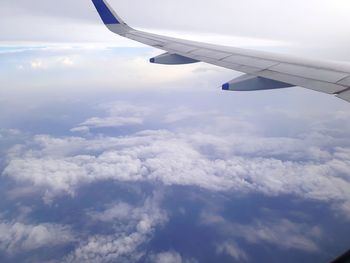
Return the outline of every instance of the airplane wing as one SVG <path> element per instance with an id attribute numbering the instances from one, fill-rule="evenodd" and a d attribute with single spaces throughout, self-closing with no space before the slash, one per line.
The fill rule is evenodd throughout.
<path id="1" fill-rule="evenodd" d="M 342 255 L 340 256 L 336 259 L 329 263 L 350 263 L 350 250 L 348 251 Z"/>
<path id="2" fill-rule="evenodd" d="M 105 0 L 92 0 L 102 20 L 109 30 L 122 36 L 165 51 L 167 52 L 150 60 L 151 63 L 167 64 L 170 65 L 203 62 L 245 73 L 245 75 L 225 83 L 222 87 L 223 90 L 243 91 L 272 89 L 283 88 L 298 86 L 333 95 L 350 102 L 350 64 L 339 62 L 323 61 L 319 61 L 285 55 L 271 53 L 238 48 L 215 45 L 185 40 L 153 34 L 133 29 L 126 24 L 109 5 Z"/>

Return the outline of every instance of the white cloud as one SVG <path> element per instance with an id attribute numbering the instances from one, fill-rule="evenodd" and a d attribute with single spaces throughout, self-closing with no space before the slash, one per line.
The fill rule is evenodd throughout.
<path id="1" fill-rule="evenodd" d="M 116 48 L 112 45 L 95 48 L 89 46 L 70 44 L 72 45 L 63 44 L 63 46 L 44 46 L 32 50 L 24 47 L 22 53 L 7 54 L 5 61 L 12 67 L 3 67 L 0 85 L 15 87 L 24 92 L 28 92 L 39 85 L 46 88 L 49 86 L 56 89 L 67 92 L 72 92 L 71 87 L 79 88 L 80 92 L 85 92 L 92 89 L 96 91 L 96 86 L 99 86 L 100 91 L 113 90 L 147 89 L 178 88 L 178 84 L 182 82 L 189 83 L 189 79 L 199 76 L 193 70 L 201 65 L 186 65 L 183 67 L 164 67 L 160 65 L 154 65 L 149 63 L 149 58 L 160 52 L 144 48 Z M 23 65 L 23 70 L 17 70 L 18 64 Z M 206 76 L 210 78 L 214 74 L 219 75 L 219 71 Z M 45 74 L 37 74 L 39 70 L 45 70 Z M 214 66 L 207 65 L 209 68 Z M 177 81 L 175 86 L 174 80 Z"/>
<path id="2" fill-rule="evenodd" d="M 247 226 L 237 226 L 237 235 L 245 238 L 248 242 L 255 243 L 262 243 L 266 242 L 287 249 L 294 249 L 307 251 L 314 252 L 318 250 L 318 246 L 314 240 L 320 238 L 320 229 L 317 227 L 311 227 L 308 225 L 297 224 L 285 219 L 278 222 L 267 223 L 261 222 L 257 222 L 253 225 Z"/>
<path id="3" fill-rule="evenodd" d="M 165 115 L 164 120 L 165 123 L 173 123 L 184 120 L 201 116 L 206 115 L 206 116 L 215 114 L 218 112 L 212 111 L 205 112 L 201 111 L 194 111 L 193 109 L 183 106 L 181 106 L 177 108 Z"/>
<path id="4" fill-rule="evenodd" d="M 19 251 L 26 251 L 44 247 L 50 247 L 69 243 L 75 240 L 72 234 L 69 229 L 65 226 L 60 225 L 56 224 L 41 224 L 35 225 L 25 224 L 18 222 L 12 222 L 0 221 L 0 249 L 10 254 L 16 253 Z"/>
<path id="5" fill-rule="evenodd" d="M 119 127 L 126 126 L 139 125 L 143 123 L 143 119 L 136 117 L 120 117 L 114 116 L 116 117 L 112 117 L 98 118 L 97 117 L 91 118 L 85 121 L 81 124 L 84 127 L 98 128 L 109 127 Z"/>
<path id="6" fill-rule="evenodd" d="M 159 204 L 162 198 L 161 193 L 155 193 L 152 198 L 148 198 L 144 201 L 143 206 L 139 207 L 135 207 L 127 203 L 119 202 L 109 205 L 104 211 L 100 212 L 88 212 L 89 215 L 93 220 L 112 223 L 119 221 L 125 221 L 129 223 L 133 222 L 139 232 L 143 233 L 149 232 L 152 227 L 153 222 L 162 222 L 166 220 L 166 214 L 159 208 Z"/>
<path id="7" fill-rule="evenodd" d="M 160 253 L 154 256 L 153 257 L 151 260 L 152 263 L 183 263 L 181 255 L 179 253 L 172 251 L 168 251 L 170 252 L 166 252 Z"/>
<path id="8" fill-rule="evenodd" d="M 35 60 L 31 62 L 31 67 L 34 69 L 41 69 L 45 68 L 45 66 L 43 62 L 44 61 L 39 60 Z"/>
<path id="9" fill-rule="evenodd" d="M 222 254 L 227 254 L 238 262 L 244 262 L 248 261 L 248 257 L 246 253 L 240 248 L 237 245 L 234 241 L 226 241 L 228 242 L 224 242 L 217 245 L 216 249 L 217 253 Z"/>
<path id="10" fill-rule="evenodd" d="M 28 62 L 30 68 L 34 70 L 56 70 L 68 67 L 71 67 L 75 65 L 75 60 L 80 58 L 75 54 L 70 57 L 69 54 L 69 50 L 67 50 L 63 47 L 60 49 L 55 50 L 54 48 L 46 47 L 40 47 L 42 48 L 37 48 L 36 52 L 42 54 L 42 57 L 33 59 Z M 29 50 L 34 53 L 35 51 L 29 48 L 28 50 L 24 49 L 17 52 L 26 52 L 30 54 Z M 21 64 L 18 68 L 24 71 L 27 68 Z M 62 56 L 59 52 L 64 52 L 68 53 L 67 56 Z M 26 63 L 25 58 L 20 61 L 24 64 Z"/>
<path id="11" fill-rule="evenodd" d="M 109 115 L 126 116 L 130 115 L 135 116 L 140 116 L 140 117 L 149 115 L 153 110 L 151 107 L 147 106 L 142 106 L 123 101 L 116 101 L 114 102 L 104 103 L 99 105 L 98 107 L 105 110 L 105 111 L 109 113 Z"/>
<path id="12" fill-rule="evenodd" d="M 4 174 L 22 182 L 29 182 L 39 187 L 47 188 L 51 195 L 59 194 L 64 192 L 73 194 L 80 185 L 103 180 L 132 181 L 160 181 L 167 185 L 193 185 L 213 191 L 236 191 L 246 193 L 260 193 L 271 196 L 277 196 L 283 194 L 292 194 L 303 198 L 333 203 L 338 205 L 350 201 L 349 182 L 350 157 L 343 154 L 345 150 L 336 148 L 330 150 L 322 149 L 327 153 L 322 155 L 316 154 L 307 147 L 307 142 L 301 139 L 244 137 L 236 137 L 239 135 L 218 136 L 199 133 L 187 133 L 164 131 L 144 131 L 133 135 L 122 137 L 101 137 L 90 140 L 78 137 L 66 138 L 57 138 L 46 136 L 37 136 L 31 144 L 12 153 Z M 309 161 L 299 161 L 303 159 Z"/>
<path id="13" fill-rule="evenodd" d="M 112 262 L 118 260 L 118 262 L 135 262 L 141 258 L 142 254 L 137 252 L 137 248 L 145 242 L 147 237 L 137 232 L 128 235 L 124 235 L 96 236 L 90 237 L 87 242 L 83 242 L 80 246 L 76 248 L 74 252 L 67 256 L 63 262 L 86 262 L 93 263 Z"/>
<path id="14" fill-rule="evenodd" d="M 141 207 L 135 207 L 129 204 L 123 203 L 117 203 L 112 205 L 104 211 L 100 212 L 90 212 L 89 214 L 92 219 L 105 223 L 111 223 L 116 225 L 116 233 L 109 235 L 97 235 L 89 237 L 87 241 L 82 241 L 80 245 L 71 253 L 65 258 L 64 262 L 94 262 L 98 263 L 109 262 L 136 262 L 145 253 L 141 248 L 152 236 L 156 228 L 159 227 L 167 221 L 167 214 L 159 208 L 159 202 L 161 198 L 161 194 L 156 194 L 152 197 L 147 199 Z"/>
<path id="15" fill-rule="evenodd" d="M 229 238 L 235 237 L 238 238 L 242 238 L 247 242 L 252 244 L 267 243 L 282 249 L 292 249 L 301 250 L 309 252 L 315 252 L 319 250 L 316 240 L 319 240 L 322 235 L 320 228 L 316 226 L 312 226 L 305 224 L 301 224 L 292 222 L 287 219 L 270 220 L 265 222 L 258 219 L 254 222 L 249 224 L 242 224 L 228 221 L 219 215 L 208 213 L 204 213 L 201 218 L 202 224 L 209 225 L 214 225 L 220 229 L 224 237 Z M 242 261 L 246 259 L 243 251 L 237 250 L 237 246 L 221 246 L 219 251 L 228 253 L 232 253 L 233 257 L 242 257 Z"/>
<path id="16" fill-rule="evenodd" d="M 61 63 L 66 66 L 70 66 L 74 65 L 74 60 L 72 58 L 68 57 L 65 57 L 61 59 Z"/>
<path id="17" fill-rule="evenodd" d="M 135 210 L 132 206 L 126 203 L 122 202 L 119 203 L 115 204 L 114 204 L 104 211 L 99 213 L 95 212 L 91 212 L 90 215 L 92 219 L 105 222 L 112 222 L 115 220 L 124 220 L 129 218 L 129 217 L 133 218 L 134 217 L 134 213 L 138 214 L 139 211 Z"/>
<path id="18" fill-rule="evenodd" d="M 194 259 L 187 259 L 181 256 L 178 252 L 174 251 L 166 251 L 160 253 L 151 255 L 148 262 L 153 263 L 197 263 L 198 261 Z"/>
<path id="19" fill-rule="evenodd" d="M 190 118 L 202 120 L 200 128 L 189 126 L 176 131 L 164 130 L 147 130 L 126 136 L 111 137 L 89 134 L 88 138 L 78 137 L 67 137 L 57 138 L 45 135 L 35 136 L 28 144 L 18 145 L 9 151 L 7 166 L 2 173 L 24 183 L 30 183 L 46 191 L 45 199 L 50 200 L 56 195 L 67 193 L 72 195 L 82 185 L 104 180 L 110 180 L 126 182 L 161 182 L 166 185 L 187 185 L 200 187 L 212 191 L 234 191 L 242 193 L 258 193 L 270 196 L 291 194 L 302 198 L 327 202 L 350 217 L 347 205 L 350 199 L 350 181 L 349 174 L 350 168 L 349 141 L 347 135 L 329 131 L 338 119 L 347 120 L 349 116 L 343 113 L 334 113 L 334 118 L 321 121 L 313 116 L 304 116 L 310 127 L 290 137 L 264 135 L 253 125 L 249 124 L 248 112 L 237 117 L 222 115 L 216 112 L 204 114 L 209 111 L 193 111 L 184 107 L 183 110 L 161 111 L 168 121 L 175 121 Z M 109 116 L 102 117 L 88 128 L 89 120 L 83 123 L 71 131 L 86 131 L 99 123 L 107 122 L 111 119 L 132 118 L 146 119 L 155 111 L 156 106 L 148 107 L 118 101 L 96 106 Z M 279 114 L 284 118 L 291 113 L 267 109 L 269 116 Z"/>
<path id="20" fill-rule="evenodd" d="M 0 127 L 0 139 L 7 139 L 11 137 L 16 137 L 22 135 L 22 132 L 20 130 L 14 129 L 1 129 Z"/>
<path id="21" fill-rule="evenodd" d="M 144 118 L 152 112 L 152 109 L 149 107 L 138 106 L 130 104 L 125 102 L 120 101 L 118 102 L 108 103 L 99 105 L 98 108 L 105 110 L 108 116 L 106 117 L 96 117 L 90 118 L 81 123 L 78 127 L 72 129 L 71 131 L 76 132 L 76 131 L 81 132 L 81 131 L 85 132 L 93 128 L 119 127 L 126 126 L 140 125 L 144 123 Z"/>
<path id="22" fill-rule="evenodd" d="M 74 132 L 89 133 L 90 129 L 89 127 L 85 126 L 81 126 L 73 128 L 69 131 Z"/>

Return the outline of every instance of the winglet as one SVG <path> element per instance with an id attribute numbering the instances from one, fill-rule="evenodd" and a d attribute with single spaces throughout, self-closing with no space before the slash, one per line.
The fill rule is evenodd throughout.
<path id="1" fill-rule="evenodd" d="M 116 13 L 107 2 L 106 0 L 92 0 L 93 3 L 101 18 L 103 22 L 109 30 L 113 32 L 122 36 L 125 36 L 132 28 L 127 25 Z"/>
<path id="2" fill-rule="evenodd" d="M 107 25 L 125 24 L 118 16 L 114 11 L 109 5 L 108 3 L 103 0 L 92 0 L 92 1 L 100 16 L 104 24 Z"/>

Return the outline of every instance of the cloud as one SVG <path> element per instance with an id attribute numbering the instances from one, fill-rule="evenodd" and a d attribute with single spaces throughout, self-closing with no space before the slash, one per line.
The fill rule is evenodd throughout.
<path id="1" fill-rule="evenodd" d="M 182 257 L 178 252 L 174 251 L 166 251 L 156 254 L 152 254 L 147 262 L 154 263 L 197 263 L 198 261 L 194 259 L 187 259 Z"/>
<path id="2" fill-rule="evenodd" d="M 15 129 L 1 129 L 0 127 L 0 139 L 5 139 L 9 137 L 14 137 L 19 136 L 23 133 L 19 130 Z"/>
<path id="3" fill-rule="evenodd" d="M 10 129 L 0 128 L 0 164 L 4 158 L 5 160 L 6 153 L 9 148 L 15 143 L 21 141 L 23 141 L 24 138 L 26 138 L 26 134 L 21 132 L 20 130 L 14 129 Z"/>
<path id="4" fill-rule="evenodd" d="M 114 204 L 104 211 L 99 213 L 93 212 L 89 215 L 93 218 L 92 219 L 104 222 L 112 222 L 115 220 L 125 220 L 129 218 L 129 217 L 133 218 L 138 216 L 139 210 L 135 210 L 132 206 L 126 203 L 122 202 L 119 203 L 115 204 Z"/>
<path id="5" fill-rule="evenodd" d="M 219 215 L 208 213 L 204 213 L 201 218 L 202 224 L 215 226 L 221 229 L 221 233 L 224 237 L 229 238 L 235 237 L 238 238 L 243 238 L 247 243 L 254 244 L 265 244 L 267 243 L 279 248 L 288 250 L 289 249 L 294 249 L 309 252 L 317 252 L 319 249 L 316 241 L 322 237 L 322 233 L 319 227 L 305 224 L 295 223 L 287 219 L 277 219 L 268 221 L 264 221 L 257 219 L 252 223 L 248 224 L 244 224 L 228 221 Z M 220 252 L 232 253 L 232 257 L 242 257 L 242 261 L 247 259 L 243 251 L 239 250 L 235 244 L 229 243 L 219 244 Z"/>
<path id="6" fill-rule="evenodd" d="M 246 194 L 257 193 L 269 196 L 292 195 L 306 199 L 329 203 L 335 209 L 341 211 L 350 218 L 349 210 L 347 204 L 350 199 L 350 180 L 349 176 L 350 166 L 350 146 L 346 126 L 339 132 L 334 129 L 337 122 L 346 123 L 350 115 L 340 112 L 334 112 L 331 118 L 318 118 L 311 114 L 303 117 L 308 126 L 288 136 L 283 135 L 288 131 L 280 130 L 277 135 L 262 132 L 249 116 L 250 112 L 244 112 L 230 116 L 209 110 L 195 111 L 185 108 L 181 110 L 163 110 L 162 106 L 144 106 L 121 101 L 96 105 L 108 117 L 98 117 L 90 118 L 71 131 L 85 131 L 106 122 L 111 126 L 116 125 L 115 120 L 134 118 L 147 121 L 155 118 L 160 120 L 160 126 L 165 125 L 164 120 L 175 122 L 193 117 L 190 122 L 184 122 L 173 131 L 169 129 L 146 130 L 140 125 L 140 132 L 116 137 L 90 134 L 86 137 L 63 137 L 59 138 L 46 135 L 36 136 L 26 144 L 18 145 L 8 152 L 6 167 L 2 174 L 25 184 L 30 184 L 43 190 L 46 200 L 52 200 L 55 196 L 65 194 L 74 195 L 80 186 L 101 181 L 138 182 L 162 183 L 168 185 L 197 186 L 211 191 L 228 192 L 236 192 Z M 292 120 L 296 117 L 289 111 L 285 112 L 268 108 L 261 111 L 261 115 L 268 119 L 278 115 L 278 120 L 287 118 Z M 153 117 L 154 112 L 162 114 Z"/>
<path id="7" fill-rule="evenodd" d="M 5 53 L 1 66 L 1 85 L 14 87 L 28 93 L 28 90 L 39 86 L 48 88 L 50 86 L 50 93 L 55 88 L 72 92 L 71 87 L 79 87 L 81 92 L 94 87 L 98 86 L 102 91 L 108 89 L 122 89 L 139 88 L 147 89 L 158 87 L 158 89 L 165 85 L 169 88 L 174 85 L 169 84 L 172 80 L 183 81 L 195 76 L 191 70 L 199 66 L 197 65 L 181 67 L 169 68 L 158 65 L 149 65 L 149 58 L 159 53 L 150 49 L 140 48 L 116 48 L 113 44 L 96 46 L 85 44 L 62 44 L 61 46 L 40 44 L 40 47 L 26 48 L 26 47 Z M 37 74 L 44 70 L 46 74 Z"/>
<path id="8" fill-rule="evenodd" d="M 183 263 L 181 255 L 179 253 L 172 251 L 169 252 L 166 252 L 160 253 L 154 256 L 151 262 L 156 263 Z"/>
<path id="9" fill-rule="evenodd" d="M 88 119 L 82 123 L 77 127 L 72 129 L 72 131 L 86 131 L 87 129 L 94 128 L 119 127 L 128 126 L 139 125 L 143 124 L 144 117 L 148 115 L 153 111 L 150 107 L 145 107 L 133 105 L 125 102 L 120 101 L 120 102 L 109 103 L 100 105 L 97 107 L 106 111 L 108 115 L 107 117 L 94 117 Z"/>
<path id="10" fill-rule="evenodd" d="M 75 241 L 75 239 L 71 232 L 69 228 L 65 226 L 57 224 L 41 224 L 35 225 L 25 224 L 18 222 L 12 222 L 0 221 L 0 249 L 10 254 L 14 254 L 20 251 L 27 251 L 45 247 L 52 247 L 67 244 Z"/>
<path id="11" fill-rule="evenodd" d="M 69 131 L 74 132 L 85 133 L 89 133 L 90 129 L 89 127 L 85 126 L 80 126 L 78 127 L 73 128 Z"/>
<path id="12" fill-rule="evenodd" d="M 214 111 L 208 112 L 198 111 L 194 111 L 193 109 L 183 106 L 181 106 L 177 108 L 165 115 L 164 120 L 165 123 L 173 123 L 181 121 L 192 118 L 197 118 L 204 115 L 212 115 L 218 113 Z"/>
<path id="13" fill-rule="evenodd" d="M 248 261 L 248 257 L 246 253 L 241 249 L 240 249 L 234 241 L 228 241 L 219 244 L 216 246 L 216 250 L 218 254 L 227 254 L 238 262 L 244 262 Z"/>
<path id="14" fill-rule="evenodd" d="M 59 54 L 54 55 L 52 54 L 47 55 L 49 56 L 44 56 L 40 58 L 35 58 L 28 62 L 30 68 L 34 70 L 46 70 L 50 69 L 51 70 L 55 70 L 74 66 L 75 64 L 74 60 L 78 59 L 78 55 L 74 55 L 74 58 L 72 57 L 67 56 L 63 56 Z M 21 60 L 22 64 L 18 67 L 17 68 L 21 70 L 25 70 L 25 66 L 22 65 L 25 64 L 26 61 Z M 38 47 L 37 51 L 46 52 L 50 49 L 49 48 L 45 48 L 39 49 Z M 22 50 L 25 51 L 31 51 L 30 49 L 28 50 Z"/>
<path id="15" fill-rule="evenodd" d="M 119 127 L 126 126 L 139 125 L 143 123 L 143 121 L 141 118 L 133 117 L 119 117 L 115 116 L 117 117 L 95 118 L 91 118 L 85 121 L 81 124 L 84 127 L 98 128 L 111 127 Z"/>
<path id="16" fill-rule="evenodd" d="M 41 69 L 45 68 L 45 67 L 42 61 L 40 60 L 36 60 L 31 62 L 31 67 L 34 69 Z"/>
<path id="17" fill-rule="evenodd" d="M 61 63 L 66 66 L 70 66 L 74 65 L 74 61 L 73 59 L 68 57 L 65 57 L 61 59 Z"/>
<path id="18" fill-rule="evenodd" d="M 142 206 L 137 207 L 124 203 L 119 203 L 113 204 L 105 210 L 101 212 L 89 212 L 90 217 L 98 222 L 109 223 L 117 226 L 114 234 L 106 235 L 94 235 L 89 237 L 87 241 L 82 241 L 80 245 L 64 259 L 64 262 L 94 262 L 98 263 L 109 262 L 137 262 L 145 253 L 142 246 L 149 241 L 156 229 L 164 224 L 167 220 L 167 214 L 159 208 L 159 203 L 162 196 L 157 192 L 153 197 L 147 198 Z"/>
<path id="19" fill-rule="evenodd" d="M 74 194 L 75 190 L 82 185 L 103 180 L 113 180 L 125 182 L 147 181 L 152 182 L 161 182 L 166 185 L 191 185 L 214 191 L 235 191 L 243 193 L 259 193 L 271 196 L 290 194 L 308 199 L 329 202 L 338 206 L 350 200 L 350 194 L 348 190 L 350 186 L 349 174 L 350 164 L 349 156 L 344 155 L 344 149 L 337 148 L 310 150 L 307 146 L 307 141 L 300 139 L 252 137 L 238 137 L 239 134 L 223 136 L 210 135 L 199 132 L 188 133 L 155 130 L 139 132 L 129 136 L 113 137 L 100 137 L 89 139 L 78 137 L 57 138 L 48 136 L 36 136 L 30 144 L 12 153 L 3 174 L 22 182 L 26 182 L 47 189 L 52 196 L 64 193 Z"/>
<path id="20" fill-rule="evenodd" d="M 96 87 L 99 87 L 99 94 L 104 94 L 103 91 L 109 91 L 137 89 L 145 90 L 171 88 L 178 88 L 180 83 L 190 83 L 190 78 L 197 79 L 199 74 L 192 71 L 198 67 L 204 67 L 200 64 L 196 65 L 186 65 L 183 67 L 164 67 L 160 65 L 155 65 L 149 64 L 149 58 L 160 53 L 144 47 L 140 48 L 116 48 L 113 44 L 107 45 L 95 46 L 87 44 L 63 44 L 62 46 L 48 45 L 35 48 L 24 48 L 19 52 L 5 54 L 1 64 L 1 85 L 15 87 L 23 92 L 28 92 L 37 87 L 45 87 L 45 91 L 50 90 L 49 95 L 56 90 L 60 91 L 66 94 L 77 92 L 76 88 L 79 88 L 79 93 L 89 94 L 92 90 L 95 97 Z M 205 75 L 210 79 L 214 74 L 219 75 L 221 71 Z M 46 74 L 37 74 L 44 70 Z M 219 69 L 223 72 L 228 71 L 224 69 Z M 209 68 L 214 66 L 206 65 Z M 21 66 L 21 71 L 17 69 Z"/>
<path id="21" fill-rule="evenodd" d="M 67 256 L 63 262 L 97 262 L 112 262 L 116 260 L 119 262 L 135 262 L 140 259 L 143 253 L 137 253 L 137 248 L 141 245 L 146 241 L 144 236 L 136 232 L 129 235 L 121 235 L 99 236 L 90 237 L 88 241 L 77 248 L 76 248 L 74 252 Z"/>
<path id="22" fill-rule="evenodd" d="M 99 105 L 98 107 L 105 110 L 106 111 L 111 115 L 125 116 L 129 115 L 138 116 L 146 116 L 150 114 L 153 110 L 151 107 L 147 106 L 143 106 L 137 105 L 134 103 L 132 103 L 124 101 L 117 101 L 113 102 L 105 103 Z"/>
<path id="23" fill-rule="evenodd" d="M 308 225 L 297 224 L 290 221 L 286 219 L 282 220 L 278 222 L 269 223 L 261 222 L 257 222 L 253 225 L 247 226 L 237 226 L 237 235 L 245 238 L 247 242 L 252 243 L 262 243 L 266 242 L 280 247 L 286 249 L 293 249 L 302 250 L 310 252 L 314 252 L 318 251 L 318 246 L 314 240 L 320 238 L 320 229 L 317 227 L 311 227 Z"/>

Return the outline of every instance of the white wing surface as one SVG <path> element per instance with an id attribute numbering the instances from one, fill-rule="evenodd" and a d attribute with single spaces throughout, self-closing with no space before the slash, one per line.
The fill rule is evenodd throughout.
<path id="1" fill-rule="evenodd" d="M 184 64 L 198 62 L 203 62 L 245 73 L 247 74 L 222 85 L 224 90 L 258 90 L 282 88 L 298 86 L 333 95 L 350 102 L 350 64 L 339 62 L 323 61 L 319 61 L 259 51 L 215 45 L 179 39 L 158 35 L 136 30 L 128 26 L 113 10 L 105 0 L 92 0 L 102 20 L 109 30 L 124 37 L 131 39 L 156 48 L 166 51 L 166 53 L 151 59 L 151 63 L 170 64 Z"/>

